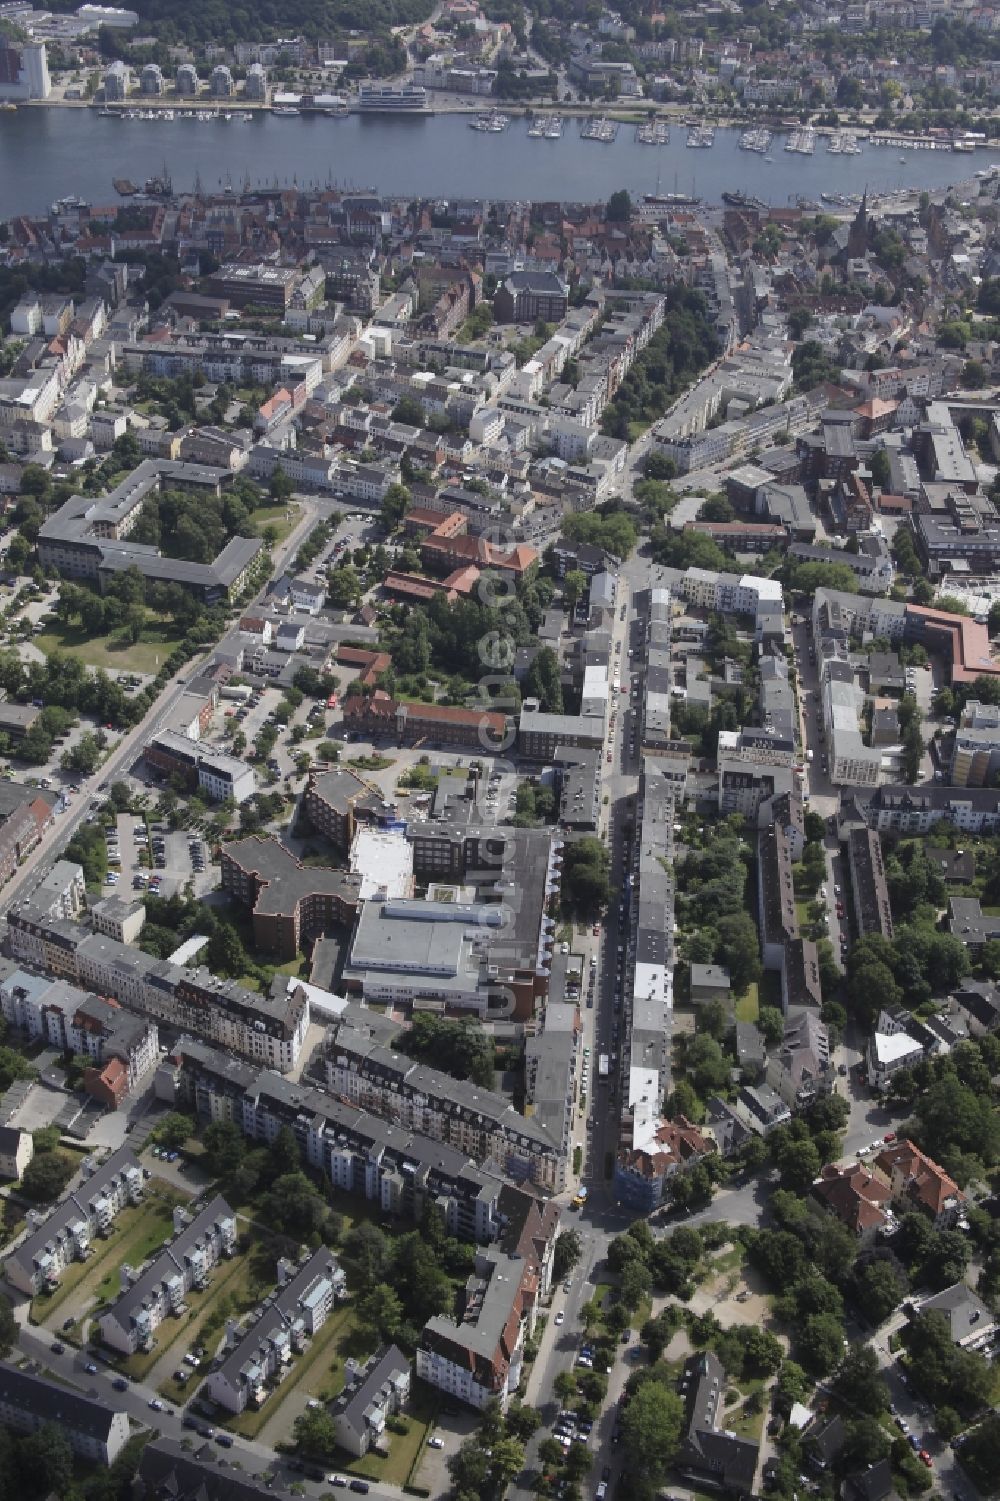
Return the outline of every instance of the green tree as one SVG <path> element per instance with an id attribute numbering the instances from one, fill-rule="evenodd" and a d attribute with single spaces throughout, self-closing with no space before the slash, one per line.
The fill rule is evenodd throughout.
<path id="1" fill-rule="evenodd" d="M 392 484 L 388 488 L 381 502 L 381 511 L 382 519 L 387 529 L 394 530 L 402 520 L 411 500 L 410 492 L 405 486 L 398 484 Z M 420 421 L 422 426 L 422 411 Z"/>
<path id="2" fill-rule="evenodd" d="M 294 487 L 290 478 L 279 464 L 275 468 L 270 478 L 268 487 L 271 498 L 278 503 L 283 503 L 290 499 L 294 491 Z"/>
<path id="3" fill-rule="evenodd" d="M 588 587 L 586 575 L 580 570 L 571 569 L 565 575 L 562 586 L 563 598 L 564 603 L 571 616 L 580 600 L 586 595 Z"/>
<path id="4" fill-rule="evenodd" d="M 641 1497 L 652 1497 L 663 1483 L 679 1444 L 683 1418 L 683 1407 L 677 1394 L 659 1381 L 651 1380 L 644 1383 L 634 1395 L 622 1415 L 623 1450 L 633 1492 Z"/>
<path id="5" fill-rule="evenodd" d="M 762 1006 L 759 1010 L 757 1025 L 764 1038 L 768 1048 L 775 1048 L 781 1043 L 784 1033 L 784 1017 L 778 1008 L 766 1006 Z"/>
<path id="6" fill-rule="evenodd" d="M 58 1495 L 65 1496 L 69 1493 L 73 1475 L 73 1454 L 64 1428 L 54 1423 L 46 1423 L 36 1431 L 21 1438 L 17 1445 L 16 1466 L 19 1485 L 17 1493 L 32 1496 Z"/>
<path id="7" fill-rule="evenodd" d="M 720 917 L 717 926 L 718 943 L 717 948 L 718 961 L 729 970 L 732 985 L 737 994 L 744 993 L 750 985 L 759 979 L 761 972 L 759 945 L 755 924 L 746 912 L 739 911 Z"/>
<path id="8" fill-rule="evenodd" d="M 554 651 L 550 647 L 544 646 L 537 651 L 524 678 L 523 689 L 524 697 L 537 697 L 542 710 L 547 713 L 562 714 L 564 702 L 560 675 L 561 671 L 559 661 Z"/>
<path id="9" fill-rule="evenodd" d="M 246 1150 L 243 1134 L 232 1121 L 218 1120 L 210 1123 L 205 1129 L 202 1140 L 205 1151 L 205 1165 L 211 1175 L 218 1178 L 229 1179 L 233 1177 L 245 1158 Z"/>
<path id="10" fill-rule="evenodd" d="M 578 1263 L 582 1252 L 582 1243 L 579 1233 L 574 1229 L 559 1232 L 553 1254 L 553 1269 L 552 1274 L 554 1281 L 561 1282 Z"/>
<path id="11" fill-rule="evenodd" d="M 332 1456 L 337 1446 L 337 1435 L 336 1424 L 326 1408 L 321 1406 L 316 1408 L 306 1408 L 295 1420 L 293 1427 L 293 1440 L 297 1448 L 303 1453 L 314 1456 L 327 1458 Z"/>
<path id="12" fill-rule="evenodd" d="M 832 1372 L 844 1356 L 844 1341 L 842 1321 L 832 1314 L 816 1314 L 807 1318 L 797 1338 L 795 1348 L 800 1361 L 804 1368 L 816 1377 L 824 1377 Z"/>
<path id="13" fill-rule="evenodd" d="M 56 1151 L 48 1151 L 37 1157 L 32 1157 L 21 1179 L 21 1191 L 26 1199 L 32 1199 L 38 1204 L 49 1204 L 60 1196 L 74 1173 L 74 1162 Z"/>
<path id="14" fill-rule="evenodd" d="M 596 837 L 587 836 L 567 844 L 563 857 L 562 890 L 564 906 L 571 912 L 590 920 L 600 915 L 610 900 L 610 887 L 609 883 L 610 863 L 607 847 Z"/>
<path id="15" fill-rule="evenodd" d="M 403 1312 L 402 1303 L 392 1287 L 384 1283 L 379 1283 L 355 1303 L 356 1318 L 362 1324 L 373 1330 L 381 1341 L 390 1341 L 395 1338 L 401 1324 Z"/>
<path id="16" fill-rule="evenodd" d="M 621 189 L 611 194 L 606 206 L 605 215 L 607 221 L 612 222 L 627 223 L 632 217 L 632 204 L 630 196 L 627 190 Z"/>

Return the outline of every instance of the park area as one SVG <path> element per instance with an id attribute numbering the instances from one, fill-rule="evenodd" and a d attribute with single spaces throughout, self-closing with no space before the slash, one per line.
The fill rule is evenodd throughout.
<path id="1" fill-rule="evenodd" d="M 122 672 L 155 675 L 183 638 L 183 634 L 172 621 L 148 609 L 138 642 L 131 642 L 123 629 L 100 635 L 91 635 L 81 623 L 54 624 L 34 638 L 33 644 L 47 656 L 58 653 L 74 656 L 89 666 Z"/>

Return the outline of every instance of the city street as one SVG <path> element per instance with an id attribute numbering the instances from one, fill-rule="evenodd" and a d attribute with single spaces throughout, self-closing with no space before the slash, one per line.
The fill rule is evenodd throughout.
<path id="1" fill-rule="evenodd" d="M 148 1403 L 157 1395 L 152 1387 L 133 1381 L 125 1392 L 114 1391 L 111 1384 L 117 1372 L 98 1362 L 96 1374 L 87 1372 L 88 1356 L 70 1345 L 60 1355 L 53 1351 L 53 1336 L 38 1333 L 27 1325 L 22 1325 L 18 1343 L 24 1355 L 37 1363 L 42 1373 L 49 1372 L 59 1380 L 78 1388 L 109 1406 L 126 1411 L 131 1422 L 169 1438 L 190 1443 L 193 1451 L 214 1457 L 220 1466 L 238 1467 L 249 1475 L 274 1475 L 285 1489 L 293 1485 L 301 1487 L 306 1495 L 318 1496 L 330 1490 L 326 1483 L 312 1481 L 289 1466 L 285 1458 L 258 1442 L 235 1437 L 231 1448 L 223 1450 L 184 1426 L 180 1409 L 166 1405 L 158 1412 L 150 1409 Z M 369 1492 L 374 1501 L 399 1501 L 403 1491 L 372 1480 Z M 204 1426 L 207 1420 L 198 1419 Z"/>

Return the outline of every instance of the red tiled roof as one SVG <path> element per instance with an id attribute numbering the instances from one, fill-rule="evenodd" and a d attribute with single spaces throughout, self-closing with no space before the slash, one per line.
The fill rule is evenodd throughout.
<path id="1" fill-rule="evenodd" d="M 911 1141 L 905 1140 L 885 1147 L 876 1157 L 876 1166 L 890 1175 L 898 1174 L 905 1180 L 906 1195 L 936 1215 L 940 1214 L 950 1200 L 963 1200 L 965 1196 L 951 1177 Z"/>
<path id="2" fill-rule="evenodd" d="M 861 1164 L 854 1164 L 842 1169 L 830 1163 L 823 1168 L 821 1178 L 814 1186 L 814 1193 L 836 1216 L 843 1224 L 856 1233 L 886 1224 L 889 1218 L 883 1208 L 891 1198 L 890 1187 L 883 1178 L 875 1176 Z"/>

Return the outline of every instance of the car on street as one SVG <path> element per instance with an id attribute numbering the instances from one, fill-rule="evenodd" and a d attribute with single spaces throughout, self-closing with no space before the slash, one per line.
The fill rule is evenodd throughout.
<path id="1" fill-rule="evenodd" d="M 85 1370 L 87 1374 L 97 1374 L 98 1368 L 96 1364 L 90 1362 L 85 1365 Z"/>
<path id="2" fill-rule="evenodd" d="M 444 1446 L 444 1440 L 437 1436 L 434 1436 L 428 1440 L 429 1447 L 437 1449 L 442 1449 Z"/>
<path id="3" fill-rule="evenodd" d="M 560 1311 L 556 1314 L 554 1322 L 556 1326 L 560 1326 L 564 1323 L 565 1315 L 563 1311 Z"/>
<path id="4" fill-rule="evenodd" d="M 57 1341 L 52 1344 L 52 1351 L 57 1354 L 61 1354 L 64 1353 L 65 1347 L 62 1343 Z"/>
<path id="5" fill-rule="evenodd" d="M 918 1459 L 929 1469 L 933 1467 L 933 1462 L 930 1453 L 925 1449 L 921 1448 L 918 1452 Z"/>
<path id="6" fill-rule="evenodd" d="M 346 1488 L 348 1483 L 345 1476 L 334 1473 L 327 1476 L 327 1482 L 332 1486 L 339 1488 Z"/>
<path id="7" fill-rule="evenodd" d="M 161 1400 L 157 1398 L 151 1398 L 148 1403 L 149 1408 L 154 1411 L 159 1412 L 163 1410 L 163 1404 Z"/>

